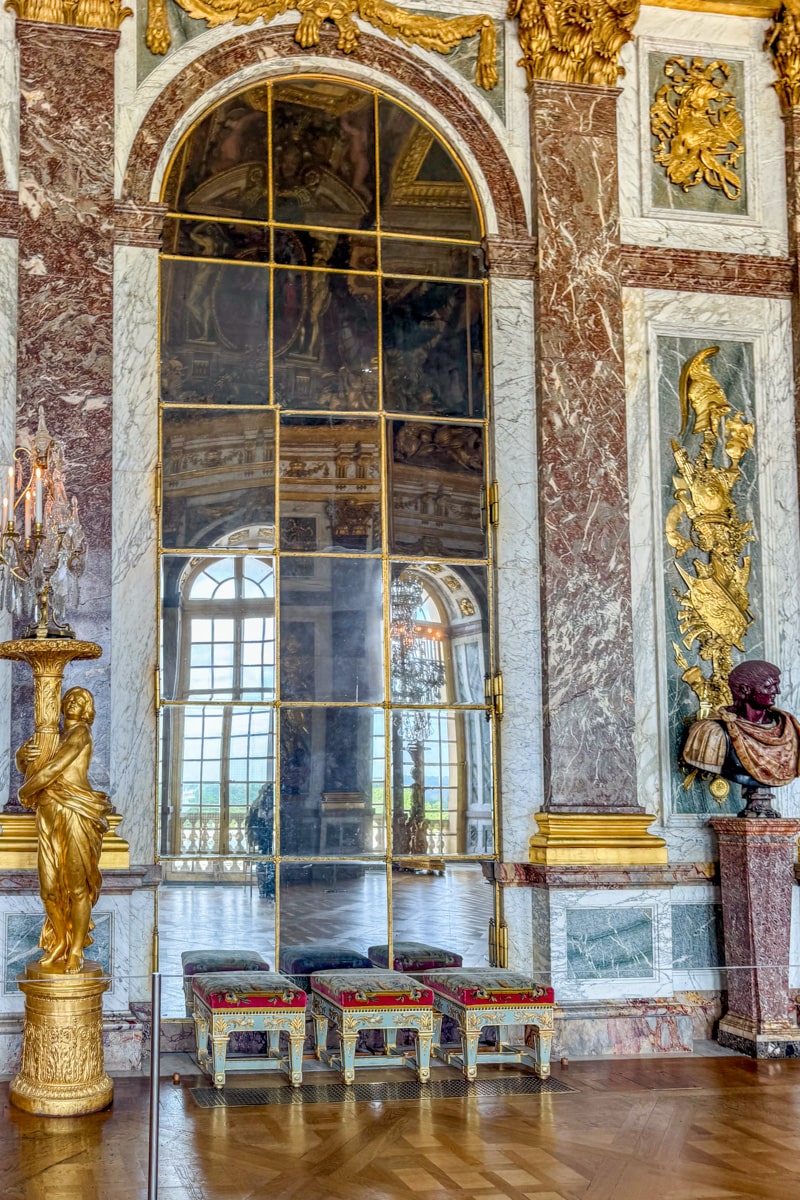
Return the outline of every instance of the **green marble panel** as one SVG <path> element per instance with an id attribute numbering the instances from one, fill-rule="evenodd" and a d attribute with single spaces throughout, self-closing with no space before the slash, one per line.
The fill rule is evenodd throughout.
<path id="1" fill-rule="evenodd" d="M 5 962 L 3 966 L 3 993 L 19 992 L 16 976 L 23 971 L 28 962 L 37 960 L 43 955 L 38 943 L 44 915 L 34 914 L 7 914 L 5 929 Z M 107 974 L 111 975 L 111 952 L 112 934 L 110 913 L 96 913 L 93 917 L 96 926 L 92 932 L 93 943 L 86 952 L 86 957 L 99 962 Z"/>
<path id="2" fill-rule="evenodd" d="M 666 669 L 672 810 L 678 813 L 735 814 L 743 806 L 739 787 L 733 784 L 726 802 L 718 804 L 698 776 L 688 790 L 684 786 L 685 776 L 678 766 L 678 752 L 687 720 L 692 718 L 697 708 L 696 694 L 681 680 L 682 669 L 675 664 L 672 643 L 679 643 L 689 664 L 698 663 L 707 675 L 708 667 L 700 662 L 695 644 L 690 650 L 683 647 L 677 619 L 678 605 L 673 589 L 686 590 L 675 568 L 673 552 L 664 535 L 664 521 L 674 502 L 673 475 L 676 470 L 670 440 L 678 440 L 694 460 L 701 438 L 691 432 L 691 418 L 686 433 L 680 437 L 681 415 L 678 384 L 682 365 L 703 348 L 719 344 L 719 353 L 708 361 L 711 371 L 723 388 L 734 412 L 742 412 L 747 420 L 753 421 L 754 371 L 753 346 L 749 342 L 718 339 L 712 332 L 702 338 L 659 336 L 657 346 L 661 492 L 661 543 L 663 550 L 665 625 L 663 649 Z M 750 606 L 755 619 L 745 638 L 745 656 L 734 650 L 734 660 L 763 658 L 761 550 L 758 539 L 747 548 L 751 557 Z M 759 526 L 759 502 L 757 477 L 758 427 L 753 448 L 745 454 L 741 464 L 743 477 L 732 492 L 741 516 L 751 522 L 757 538 Z M 695 553 L 689 550 L 680 561 L 691 575 Z"/>
<path id="3" fill-rule="evenodd" d="M 649 158 L 651 181 L 652 205 L 657 208 L 733 216 L 747 216 L 748 206 L 745 165 L 748 152 L 748 129 L 742 139 L 746 151 L 739 159 L 735 169 L 741 180 L 741 191 L 737 199 L 729 199 L 722 189 L 709 186 L 704 179 L 685 190 L 682 185 L 670 181 L 663 165 L 654 161 L 652 152 L 658 145 L 658 139 L 651 136 Z M 663 71 L 669 59 L 677 57 L 674 52 L 652 52 L 648 57 L 649 90 L 647 95 L 651 105 L 658 91 L 669 80 Z M 730 71 L 726 87 L 734 95 L 739 116 L 745 122 L 745 68 L 743 62 L 725 58 Z M 689 56 L 683 56 L 686 62 L 690 61 Z"/>
<path id="4" fill-rule="evenodd" d="M 651 978 L 654 973 L 654 912 L 652 908 L 637 907 L 567 909 L 566 916 L 566 933 L 567 979 L 572 980 Z"/>
<path id="5" fill-rule="evenodd" d="M 674 904 L 671 909 L 672 925 L 673 965 L 674 971 L 723 967 L 725 962 L 721 904 Z"/>

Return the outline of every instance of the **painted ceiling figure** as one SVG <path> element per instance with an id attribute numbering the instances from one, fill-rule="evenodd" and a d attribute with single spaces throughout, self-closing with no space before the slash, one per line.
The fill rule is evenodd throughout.
<path id="1" fill-rule="evenodd" d="M 688 728 L 682 750 L 682 758 L 688 765 L 740 784 L 748 806 L 738 815 L 757 816 L 779 816 L 771 807 L 772 796 L 768 789 L 787 785 L 800 775 L 800 720 L 773 706 L 780 691 L 780 670 L 770 663 L 755 660 L 739 664 L 729 675 L 729 684 L 733 700 L 732 705 L 715 709 L 708 718 L 695 720 Z"/>

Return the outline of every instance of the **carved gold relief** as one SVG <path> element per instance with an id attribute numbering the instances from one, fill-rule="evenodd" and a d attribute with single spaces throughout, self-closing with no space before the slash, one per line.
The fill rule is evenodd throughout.
<path id="1" fill-rule="evenodd" d="M 488 91 L 498 83 L 496 60 L 496 32 L 493 20 L 486 14 L 469 15 L 446 18 L 408 12 L 387 0 L 176 0 L 192 18 L 205 20 L 211 27 L 229 23 L 250 24 L 261 18 L 265 23 L 294 8 L 301 15 L 294 37 L 301 47 L 308 48 L 319 44 L 322 22 L 330 20 L 339 32 L 338 48 L 346 53 L 352 52 L 358 44 L 359 30 L 353 19 L 357 16 L 389 37 L 446 55 L 465 39 L 480 36 L 475 73 L 476 84 Z M 165 54 L 172 40 L 168 28 L 165 0 L 149 0 L 146 44 L 153 54 Z"/>
<path id="2" fill-rule="evenodd" d="M 520 64 L 525 67 L 529 80 L 537 78 L 576 83 L 615 86 L 623 70 L 618 63 L 618 55 L 623 46 L 633 38 L 632 30 L 639 14 L 640 0 L 513 0 L 509 0 L 508 17 L 519 19 L 518 34 L 523 54 Z"/>
<path id="3" fill-rule="evenodd" d="M 732 495 L 733 487 L 742 479 L 741 460 L 753 444 L 754 428 L 739 412 L 730 418 L 731 407 L 723 390 L 711 372 L 708 361 L 720 348 L 706 347 L 683 365 L 680 380 L 682 435 L 687 429 L 691 411 L 694 415 L 693 433 L 703 438 L 694 458 L 674 439 L 671 446 L 678 472 L 673 478 L 676 503 L 666 517 L 666 539 L 675 552 L 675 566 L 687 590 L 674 592 L 679 603 L 678 622 L 684 647 L 689 650 L 696 642 L 700 659 L 711 666 L 707 676 L 698 664 L 690 666 L 677 644 L 672 647 L 684 681 L 694 690 L 699 702 L 698 717 L 706 717 L 711 710 L 732 703 L 727 679 L 733 666 L 732 649 L 744 650 L 743 639 L 753 620 L 749 605 L 748 585 L 751 559 L 744 552 L 747 544 L 755 540 L 750 522 L 742 519 Z M 692 562 L 693 574 L 677 561 L 692 548 L 701 552 Z"/>
<path id="4" fill-rule="evenodd" d="M 123 7 L 120 0 L 6 0 L 5 9 L 14 11 L 19 19 L 55 24 L 84 27 L 103 30 L 118 30 L 125 19 L 134 14 L 130 7 Z"/>
<path id="5" fill-rule="evenodd" d="M 744 128 L 733 93 L 725 86 L 730 76 L 730 67 L 719 59 L 707 64 L 697 57 L 688 63 L 680 56 L 668 60 L 664 68 L 668 81 L 658 90 L 650 112 L 650 127 L 657 144 L 653 151 L 654 162 L 664 166 L 669 181 L 687 191 L 701 182 L 723 192 L 730 201 L 739 198 L 742 188 L 741 178 L 735 168 L 744 151 L 743 134 Z"/>
<path id="6" fill-rule="evenodd" d="M 767 31 L 765 42 L 765 49 L 771 49 L 775 66 L 779 79 L 774 85 L 784 105 L 789 109 L 800 105 L 800 0 L 789 0 L 780 7 L 774 18 L 773 23 Z"/>

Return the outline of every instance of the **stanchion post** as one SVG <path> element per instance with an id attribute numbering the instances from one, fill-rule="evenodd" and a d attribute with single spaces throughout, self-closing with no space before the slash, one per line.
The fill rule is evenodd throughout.
<path id="1" fill-rule="evenodd" d="M 159 1129 L 160 1041 L 161 1009 L 161 974 L 157 971 L 152 973 L 151 1002 L 152 1006 L 151 1029 L 150 1082 L 149 1152 L 148 1173 L 148 1200 L 158 1200 Z"/>

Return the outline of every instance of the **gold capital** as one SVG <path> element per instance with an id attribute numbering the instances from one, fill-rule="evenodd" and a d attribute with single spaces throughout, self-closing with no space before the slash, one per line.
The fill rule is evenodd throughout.
<path id="1" fill-rule="evenodd" d="M 639 14 L 640 0 L 582 0 L 581 4 L 570 0 L 509 0 L 508 17 L 518 19 L 518 35 L 523 54 L 520 64 L 525 67 L 529 80 L 539 79 L 614 87 L 623 71 L 618 62 L 619 51 L 633 37 L 632 30 Z"/>
<path id="2" fill-rule="evenodd" d="M 5 6 L 6 10 L 14 11 L 19 19 L 50 24 L 82 27 L 98 30 L 118 30 L 125 19 L 133 14 L 133 9 L 122 6 L 121 0 L 7 0 Z"/>
<path id="3" fill-rule="evenodd" d="M 787 0 L 778 10 L 766 34 L 765 49 L 771 49 L 776 70 L 779 77 L 774 85 L 785 108 L 790 109 L 800 105 L 800 0 Z"/>

